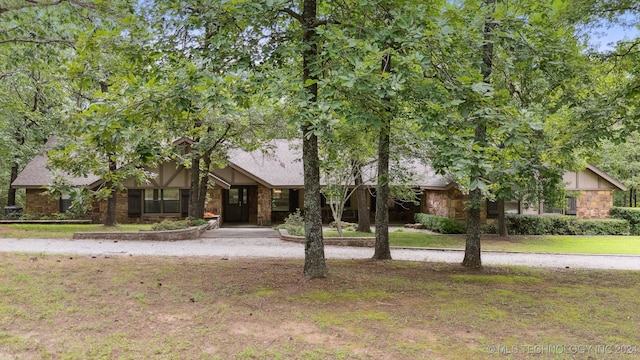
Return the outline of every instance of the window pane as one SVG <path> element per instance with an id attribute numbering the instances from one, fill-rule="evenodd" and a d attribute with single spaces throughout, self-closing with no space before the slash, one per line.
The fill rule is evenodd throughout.
<path id="1" fill-rule="evenodd" d="M 144 213 L 160 213 L 161 209 L 160 198 L 158 189 L 148 189 L 144 190 L 144 194 L 145 198 L 144 203 Z"/>
<path id="2" fill-rule="evenodd" d="M 290 189 L 274 189 L 272 192 L 272 211 L 289 211 L 289 201 Z"/>
<path id="3" fill-rule="evenodd" d="M 231 188 L 230 190 L 229 188 L 229 197 L 228 201 L 229 205 L 238 205 L 239 203 L 239 189 L 235 188 Z"/>
<path id="4" fill-rule="evenodd" d="M 518 214 L 520 213 L 519 208 L 519 202 L 517 201 L 505 201 L 505 213 L 510 214 Z"/>
<path id="5" fill-rule="evenodd" d="M 163 213 L 179 213 L 179 201 L 177 200 L 164 200 L 163 203 Z"/>

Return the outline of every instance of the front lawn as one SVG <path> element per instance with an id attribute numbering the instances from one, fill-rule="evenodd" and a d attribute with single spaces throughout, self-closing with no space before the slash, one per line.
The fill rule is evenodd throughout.
<path id="1" fill-rule="evenodd" d="M 6 224 L 0 226 L 0 238 L 72 238 L 75 232 L 134 232 L 140 230 L 151 230 L 151 224 L 120 224 L 115 227 L 106 227 L 100 224 Z"/>
<path id="2" fill-rule="evenodd" d="M 491 250 L 525 252 L 566 253 L 640 255 L 640 236 L 512 236 L 505 238 L 501 238 L 495 235 L 482 235 L 482 250 Z M 452 235 L 430 234 L 422 232 L 406 231 L 390 231 L 390 246 L 437 248 L 465 249 L 465 235 Z M 374 236 L 375 234 L 350 232 L 345 232 L 343 236 L 354 237 Z M 326 231 L 323 236 L 337 236 L 337 231 Z"/>
<path id="3" fill-rule="evenodd" d="M 329 276 L 326 280 L 303 281 L 302 277 L 303 261 L 284 259 L 231 259 L 176 257 L 80 256 L 17 254 L 0 254 L 0 358 L 23 359 L 409 359 L 633 359 L 639 357 L 640 272 L 542 269 L 486 266 L 481 270 L 467 269 L 457 264 L 398 261 L 349 260 L 328 260 Z"/>

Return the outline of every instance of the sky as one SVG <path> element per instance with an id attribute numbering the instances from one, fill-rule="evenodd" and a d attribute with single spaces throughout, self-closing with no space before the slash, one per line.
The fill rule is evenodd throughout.
<path id="1" fill-rule="evenodd" d="M 628 16 L 624 20 L 630 23 L 635 23 L 635 26 L 625 26 L 617 25 L 606 27 L 608 26 L 603 26 L 590 31 L 591 37 L 589 44 L 603 51 L 613 50 L 616 42 L 623 40 L 632 40 L 640 36 L 640 19 L 635 19 Z"/>

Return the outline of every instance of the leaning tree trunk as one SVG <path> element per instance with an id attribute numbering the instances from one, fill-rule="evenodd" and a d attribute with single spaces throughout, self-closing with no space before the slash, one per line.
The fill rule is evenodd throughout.
<path id="1" fill-rule="evenodd" d="M 114 187 L 114 185 L 110 180 L 106 184 L 106 188 L 111 189 L 111 193 L 107 200 L 107 212 L 106 210 L 104 225 L 107 226 L 116 226 L 116 215 L 117 195 L 117 191 Z M 117 169 L 117 165 L 114 160 L 109 160 L 109 169 L 110 173 L 114 173 Z"/>
<path id="2" fill-rule="evenodd" d="M 358 224 L 357 231 L 362 232 L 371 233 L 370 210 L 368 204 L 367 193 L 367 189 L 364 187 L 362 175 L 360 169 L 357 169 L 354 178 L 356 189 L 357 204 L 358 214 Z"/>
<path id="3" fill-rule="evenodd" d="M 318 139 L 311 124 L 308 123 L 302 126 L 303 136 L 304 202 L 305 232 L 305 256 L 304 275 L 307 280 L 315 278 L 326 278 L 327 274 L 322 231 L 320 181 L 318 146 Z M 304 0 L 303 5 L 303 11 L 301 19 L 303 30 L 303 43 L 305 47 L 303 51 L 303 70 L 302 83 L 310 98 L 310 105 L 316 102 L 318 97 L 317 72 L 311 70 L 313 65 L 318 60 L 318 41 L 315 29 L 317 25 L 317 7 L 316 0 Z"/>

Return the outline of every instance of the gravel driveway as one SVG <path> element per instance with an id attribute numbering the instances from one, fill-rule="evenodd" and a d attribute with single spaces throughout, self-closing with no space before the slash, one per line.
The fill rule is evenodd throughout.
<path id="1" fill-rule="evenodd" d="M 5 252 L 90 255 L 99 256 L 109 255 L 190 256 L 206 256 L 230 258 L 237 257 L 269 257 L 304 258 L 304 245 L 283 241 L 274 235 L 273 230 L 257 228 L 251 230 L 244 230 L 242 238 L 225 232 L 221 229 L 208 233 L 202 238 L 194 240 L 184 240 L 172 242 L 138 241 L 32 239 L 0 239 L 0 251 Z M 640 256 L 610 255 L 576 255 L 529 253 L 514 253 L 487 251 L 482 254 L 483 265 L 516 265 L 551 268 L 571 268 L 640 270 Z M 458 250 L 435 250 L 392 248 L 391 253 L 394 260 L 402 260 L 461 263 L 465 252 Z M 373 254 L 373 248 L 325 246 L 325 257 L 331 259 L 369 259 Z"/>

